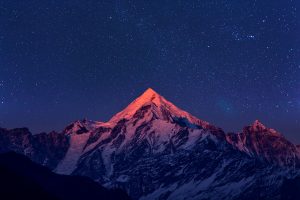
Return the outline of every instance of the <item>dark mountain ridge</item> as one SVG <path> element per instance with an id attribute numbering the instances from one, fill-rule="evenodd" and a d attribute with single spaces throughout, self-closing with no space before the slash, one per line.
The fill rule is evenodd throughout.
<path id="1" fill-rule="evenodd" d="M 109 200 L 129 199 L 125 192 L 118 190 L 109 190 L 101 186 L 90 179 L 84 177 L 59 175 L 52 172 L 46 168 L 34 163 L 25 156 L 13 152 L 9 152 L 4 154 L 0 154 L 0 172 L 1 182 L 0 189 L 2 197 L 6 197 L 10 199 L 56 199 L 65 200 L 70 199 L 81 200 L 86 199 Z"/>

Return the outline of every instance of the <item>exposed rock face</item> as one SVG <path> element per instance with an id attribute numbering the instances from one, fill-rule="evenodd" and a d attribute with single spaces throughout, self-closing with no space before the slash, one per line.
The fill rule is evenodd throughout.
<path id="1" fill-rule="evenodd" d="M 236 134 L 228 134 L 226 138 L 228 142 L 232 144 L 240 150 L 243 151 L 252 156 L 256 156 L 269 162 L 274 164 L 278 164 L 282 166 L 299 167 L 300 165 L 299 155 L 298 153 L 297 146 L 290 142 L 279 133 L 273 129 L 270 129 L 266 127 L 260 122 L 257 119 L 252 125 L 244 128 L 242 133 Z"/>
<path id="2" fill-rule="evenodd" d="M 27 128 L 21 128 L 19 129 L 10 129 L 12 130 L 4 129 L 0 129 L 0 151 L 1 153 L 10 151 L 14 151 L 18 153 L 23 154 L 27 156 L 35 162 L 48 167 L 52 169 L 56 168 L 57 164 L 63 159 L 69 147 L 69 143 L 68 139 L 65 134 L 53 132 L 47 134 L 43 133 L 35 135 L 32 135 Z"/>
<path id="3" fill-rule="evenodd" d="M 64 148 L 64 156 L 58 161 L 54 159 L 57 166 L 55 171 L 59 173 L 87 176 L 108 187 L 120 187 L 125 189 L 133 199 L 141 199 L 244 199 L 281 199 L 280 188 L 285 178 L 293 178 L 299 174 L 299 154 L 296 146 L 284 138 L 280 133 L 266 127 L 258 121 L 244 128 L 242 133 L 236 134 L 232 133 L 226 134 L 221 129 L 195 117 L 177 107 L 151 89 L 150 88 L 122 111 L 118 113 L 108 122 L 77 121 L 67 127 L 60 136 L 68 141 L 67 145 L 58 145 L 54 148 Z M 10 141 L 17 144 L 13 147 L 18 151 L 20 146 L 32 146 L 27 141 L 29 136 L 25 134 L 22 140 L 18 137 Z"/>

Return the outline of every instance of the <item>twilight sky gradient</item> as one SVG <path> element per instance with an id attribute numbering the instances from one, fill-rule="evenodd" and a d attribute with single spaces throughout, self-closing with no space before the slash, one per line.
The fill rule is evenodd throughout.
<path id="1" fill-rule="evenodd" d="M 50 1 L 32 0 L 28 1 L 2 0 L 0 4 L 0 126 L 9 128 L 24 126 L 28 127 L 35 133 L 43 131 L 60 130 L 73 120 L 85 118 L 105 121 L 128 104 L 150 86 L 174 104 L 196 116 L 229 131 L 237 131 L 257 118 L 268 126 L 275 128 L 296 143 L 300 142 L 300 1 L 294 0 L 212 0 L 190 1 L 180 0 L 134 1 L 116 0 L 102 1 L 54 0 Z"/>

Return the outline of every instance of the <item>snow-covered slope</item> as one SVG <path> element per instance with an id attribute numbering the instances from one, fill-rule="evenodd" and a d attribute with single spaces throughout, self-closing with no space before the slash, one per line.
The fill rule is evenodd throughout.
<path id="1" fill-rule="evenodd" d="M 89 137 L 89 133 L 85 133 L 83 134 L 72 134 L 70 137 L 70 146 L 63 160 L 61 160 L 56 169 L 55 172 L 60 174 L 64 174 L 68 175 L 72 173 L 76 167 L 77 163 L 79 159 L 82 154 L 83 149 Z"/>

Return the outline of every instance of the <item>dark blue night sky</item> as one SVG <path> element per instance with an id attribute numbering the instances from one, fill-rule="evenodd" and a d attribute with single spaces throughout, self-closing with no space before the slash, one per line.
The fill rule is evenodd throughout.
<path id="1" fill-rule="evenodd" d="M 106 121 L 149 87 L 152 88 L 179 107 L 202 119 L 206 120 L 228 131 L 238 131 L 256 119 L 260 119 L 264 124 L 278 130 L 294 142 L 300 144 L 300 1 L 292 0 L 212 0 L 190 1 L 179 0 L 135 1 L 115 0 L 103 1 L 53 0 L 49 1 L 35 0 L 28 1 L 0 0 L 0 126 L 10 128 L 24 126 L 29 127 L 34 133 L 53 130 L 61 130 L 71 121 L 84 118 L 95 120 Z"/>

